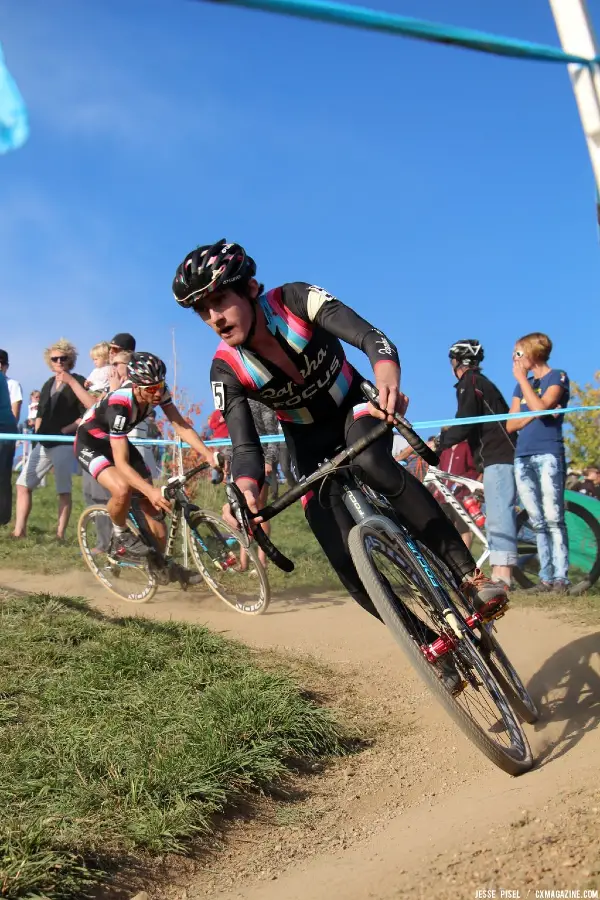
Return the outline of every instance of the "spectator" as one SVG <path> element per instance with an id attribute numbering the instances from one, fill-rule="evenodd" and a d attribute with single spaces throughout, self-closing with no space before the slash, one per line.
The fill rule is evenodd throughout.
<path id="1" fill-rule="evenodd" d="M 400 452 L 395 455 L 396 462 L 405 462 L 407 470 L 422 483 L 428 470 L 428 466 L 419 454 L 418 455 L 408 443 Z M 437 452 L 437 440 L 436 436 L 429 436 L 425 442 L 429 447 Z"/>
<path id="2" fill-rule="evenodd" d="M 290 454 L 285 441 L 279 442 L 279 463 L 288 488 L 293 488 L 297 482 L 292 469 Z M 283 434 L 281 425 L 278 421 L 278 426 L 277 433 Z M 277 495 L 274 490 L 274 496 L 278 496 Z"/>
<path id="3" fill-rule="evenodd" d="M 28 519 L 31 511 L 33 490 L 39 485 L 45 475 L 53 467 L 58 497 L 58 516 L 56 536 L 59 541 L 63 540 L 70 516 L 73 466 L 73 447 L 69 444 L 45 440 L 35 444 L 17 480 L 17 495 L 16 520 L 13 535 L 18 538 L 25 537 Z M 53 375 L 42 387 L 35 428 L 37 433 L 43 435 L 74 435 L 84 407 L 69 385 L 62 381 L 62 373 L 72 371 L 77 359 L 77 352 L 74 346 L 63 338 L 45 351 L 44 357 Z M 74 377 L 83 387 L 84 377 L 75 373 Z"/>
<path id="4" fill-rule="evenodd" d="M 440 455 L 439 469 L 448 473 L 467 477 L 474 480 L 480 480 L 480 475 L 475 465 L 469 443 L 465 440 L 442 451 Z M 438 491 L 434 494 L 448 518 L 452 521 L 467 547 L 471 548 L 473 534 L 468 526 L 460 516 Z M 446 486 L 451 490 L 456 498 L 461 502 L 472 494 L 467 487 L 451 481 L 445 481 Z"/>
<path id="5" fill-rule="evenodd" d="M 130 354 L 136 351 L 136 340 L 130 333 L 117 333 L 109 343 L 109 362 L 114 363 L 114 356 L 120 353 L 125 352 Z"/>
<path id="6" fill-rule="evenodd" d="M 99 397 L 109 390 L 109 382 L 111 371 L 111 367 L 109 364 L 109 346 L 108 342 L 101 342 L 91 347 L 90 356 L 94 363 L 94 368 L 85 382 L 84 386 L 93 397 Z"/>
<path id="7" fill-rule="evenodd" d="M 6 525 L 10 520 L 12 512 L 12 468 L 16 443 L 15 441 L 0 440 L 0 525 Z M 5 434 L 16 433 L 17 423 L 12 408 L 6 377 L 3 371 L 0 371 L 0 433 Z"/>
<path id="8" fill-rule="evenodd" d="M 561 415 L 555 413 L 550 415 L 511 420 L 507 424 L 509 432 L 517 432 L 515 463 L 515 476 L 520 499 L 528 514 L 531 527 L 535 531 L 540 565 L 540 591 L 564 591 L 569 586 L 568 569 L 569 565 L 567 535 L 564 517 L 564 496 L 566 469 Z M 552 349 L 552 342 L 545 333 L 535 332 L 526 335 L 517 341 L 513 353 L 513 374 L 517 382 L 510 411 L 514 413 L 537 410 L 556 410 L 567 406 L 570 394 L 569 378 L 564 370 L 550 368 L 548 362 Z"/>
<path id="9" fill-rule="evenodd" d="M 516 490 L 514 472 L 514 444 L 504 423 L 498 422 L 451 426 L 441 434 L 439 447 L 441 451 L 467 439 L 477 470 L 482 471 L 486 506 L 486 527 L 493 581 L 501 581 L 510 586 L 512 568 L 517 562 L 516 521 Z M 456 386 L 458 404 L 457 419 L 508 412 L 508 405 L 498 388 L 481 373 L 480 366 L 485 354 L 481 344 L 473 338 L 455 342 L 450 349 L 449 354 L 453 373 L 458 380 Z"/>
<path id="10" fill-rule="evenodd" d="M 148 431 L 148 438 L 151 439 L 158 440 L 162 439 L 162 434 L 156 420 L 156 412 L 153 408 L 147 415 L 146 420 Z M 150 448 L 153 455 L 156 471 L 156 475 L 152 477 L 160 477 L 162 466 L 162 460 L 164 448 L 160 445 L 154 445 Z"/>
<path id="11" fill-rule="evenodd" d="M 37 418 L 37 414 L 40 398 L 40 390 L 33 390 L 30 394 L 26 424 L 29 429 L 33 432 L 35 428 L 35 419 Z"/>
<path id="12" fill-rule="evenodd" d="M 587 466 L 583 471 L 583 481 L 579 481 L 577 485 L 573 487 L 574 490 L 600 500 L 600 466 Z"/>
<path id="13" fill-rule="evenodd" d="M 19 422 L 23 397 L 22 390 L 20 383 L 13 379 L 8 377 L 7 373 L 9 366 L 9 359 L 7 351 L 0 349 L 0 370 L 6 377 L 7 384 L 9 393 L 12 411 L 17 424 Z"/>

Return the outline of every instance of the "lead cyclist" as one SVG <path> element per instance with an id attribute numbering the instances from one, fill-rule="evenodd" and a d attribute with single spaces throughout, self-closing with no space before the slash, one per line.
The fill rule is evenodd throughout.
<path id="1" fill-rule="evenodd" d="M 177 268 L 172 290 L 178 305 L 196 312 L 221 340 L 213 359 L 210 378 L 216 407 L 222 410 L 233 445 L 232 477 L 243 492 L 250 509 L 255 513 L 264 475 L 263 454 L 247 399 L 256 399 L 276 411 L 298 476 L 308 475 L 322 462 L 372 429 L 372 417 L 392 419 L 392 412 L 405 413 L 409 400 L 400 390 L 400 365 L 397 350 L 387 336 L 322 288 L 302 282 L 288 283 L 266 292 L 256 278 L 256 263 L 239 244 L 220 241 L 193 249 Z M 427 489 L 392 458 L 392 430 L 355 458 L 363 482 L 386 497 L 408 530 L 442 559 L 477 610 L 485 614 L 496 613 L 507 604 L 506 586 L 492 581 L 482 573 L 454 527 Z M 349 554 L 347 540 L 353 522 L 335 481 L 326 481 L 318 495 L 311 492 L 304 498 L 306 520 L 347 591 L 365 609 L 378 616 L 360 581 Z M 363 378 L 346 359 L 341 340 L 363 351 L 372 365 L 380 403 L 386 414 L 363 402 L 360 385 Z M 237 522 L 226 508 L 225 514 L 233 526 Z"/>

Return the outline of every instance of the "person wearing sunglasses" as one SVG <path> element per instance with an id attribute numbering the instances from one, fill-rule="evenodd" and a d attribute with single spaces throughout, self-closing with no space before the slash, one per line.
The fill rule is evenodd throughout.
<path id="1" fill-rule="evenodd" d="M 166 367 L 163 361 L 151 353 L 134 352 L 127 366 L 128 380 L 87 410 L 77 430 L 75 445 L 75 453 L 80 464 L 100 485 L 110 492 L 107 510 L 113 525 L 117 550 L 133 558 L 140 558 L 148 554 L 149 548 L 126 527 L 132 492 L 136 491 L 143 496 L 142 506 L 150 528 L 163 551 L 166 545 L 166 528 L 161 513 L 172 511 L 169 502 L 164 498 L 160 487 L 154 487 L 149 470 L 138 448 L 129 441 L 128 437 L 136 426 L 145 419 L 156 406 L 160 406 L 178 436 L 187 443 L 212 467 L 219 467 L 218 455 L 210 450 L 176 408 L 165 382 Z M 179 580 L 183 569 L 174 565 L 171 572 L 172 580 Z M 187 573 L 188 584 L 199 581 L 201 577 Z"/>
<path id="2" fill-rule="evenodd" d="M 511 420 L 507 421 L 507 431 L 517 433 L 515 460 L 515 474 L 518 493 L 536 536 L 540 566 L 538 590 L 544 592 L 564 592 L 569 585 L 568 576 L 569 558 L 564 512 L 564 496 L 566 469 L 562 428 L 563 416 L 553 411 L 568 406 L 570 391 L 569 378 L 564 370 L 551 368 L 548 364 L 553 344 L 547 334 L 534 332 L 524 336 L 516 342 L 513 353 L 513 374 L 517 382 L 514 392 L 510 413 L 534 410 L 548 410 L 550 415 Z"/>
<path id="3" fill-rule="evenodd" d="M 77 349 L 68 341 L 62 338 L 45 350 L 44 358 L 52 373 L 41 389 L 35 424 L 35 433 L 49 436 L 47 440 L 35 442 L 17 481 L 16 519 L 13 535 L 16 539 L 26 537 L 27 522 L 32 509 L 32 494 L 49 472 L 53 468 L 58 499 L 57 540 L 63 541 L 71 513 L 72 477 L 74 473 L 73 451 L 71 443 L 60 443 L 51 440 L 50 435 L 74 435 L 84 409 L 84 405 L 70 386 L 62 380 L 64 374 L 71 373 L 71 380 L 83 387 L 86 377 L 72 372 L 77 360 Z"/>

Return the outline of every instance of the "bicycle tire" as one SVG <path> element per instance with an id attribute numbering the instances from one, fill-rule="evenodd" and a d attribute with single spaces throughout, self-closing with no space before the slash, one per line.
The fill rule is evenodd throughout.
<path id="1" fill-rule="evenodd" d="M 114 561 L 106 554 L 100 555 L 105 558 L 101 560 L 92 554 L 87 539 L 87 523 L 99 515 L 107 516 L 106 506 L 100 505 L 94 505 L 86 508 L 79 517 L 77 530 L 79 546 L 84 560 L 88 568 L 99 582 L 114 596 L 121 600 L 134 603 L 142 603 L 147 602 L 155 595 L 157 588 L 157 580 L 144 561 L 137 565 L 130 562 L 128 564 L 131 568 L 135 568 L 145 575 L 148 584 L 143 591 L 124 593 L 118 591 L 112 583 L 108 573 L 117 580 L 120 563 Z M 97 560 L 103 562 L 107 561 L 108 565 L 98 565 Z"/>
<path id="2" fill-rule="evenodd" d="M 533 724 L 539 720 L 539 712 L 533 699 L 527 690 L 517 671 L 500 644 L 495 634 L 495 627 L 493 623 L 487 625 L 480 622 L 472 630 L 477 642 L 486 658 L 491 670 L 510 702 L 513 709 L 522 720 L 528 724 Z M 427 547 L 418 541 L 419 549 L 435 572 L 437 578 L 446 582 L 446 586 L 451 586 L 453 582 L 451 574 L 445 565 L 439 561 Z M 451 593 L 451 598 L 466 620 L 473 612 L 473 608 L 455 588 Z"/>
<path id="3" fill-rule="evenodd" d="M 590 532 L 596 547 L 595 559 L 589 571 L 584 578 L 570 587 L 568 593 L 572 595 L 582 593 L 594 584 L 600 576 L 600 523 L 590 511 L 583 506 L 568 499 L 565 504 L 565 511 L 580 518 Z M 520 587 L 526 590 L 536 587 L 537 582 L 530 578 L 522 568 L 516 565 L 513 569 L 513 577 Z M 526 524 L 529 518 L 527 511 L 522 509 L 517 516 L 517 536 Z"/>
<path id="4" fill-rule="evenodd" d="M 499 684 L 503 688 L 509 699 L 512 707 L 522 720 L 528 724 L 535 724 L 539 719 L 539 712 L 533 699 L 525 687 L 520 677 L 494 635 L 486 634 L 491 646 L 484 646 L 484 652 L 488 659 L 488 663 Z"/>
<path id="5" fill-rule="evenodd" d="M 245 615 L 261 615 L 265 613 L 270 603 L 270 587 L 267 574 L 259 560 L 256 546 L 251 543 L 248 547 L 244 546 L 249 558 L 249 562 L 254 568 L 258 582 L 253 585 L 259 598 L 248 602 L 236 595 L 225 591 L 215 578 L 211 569 L 206 564 L 206 557 L 210 558 L 214 565 L 215 559 L 208 550 L 202 548 L 203 540 L 196 530 L 202 522 L 207 523 L 210 533 L 219 539 L 221 546 L 226 546 L 223 534 L 228 535 L 228 540 L 233 540 L 241 547 L 241 533 L 226 523 L 224 519 L 208 511 L 201 510 L 191 513 L 188 519 L 188 544 L 194 563 L 210 589 L 223 603 Z M 245 580 L 253 576 L 247 574 Z"/>
<path id="6" fill-rule="evenodd" d="M 478 675 L 492 694 L 494 704 L 518 749 L 516 753 L 510 753 L 495 742 L 488 735 L 458 703 L 456 698 L 446 690 L 435 671 L 409 633 L 395 604 L 391 599 L 365 547 L 365 538 L 369 532 L 381 543 L 388 545 L 396 556 L 400 556 L 404 564 L 399 570 L 405 582 L 409 578 L 404 569 L 404 565 L 420 576 L 418 585 L 411 579 L 411 589 L 417 588 L 421 594 L 428 591 L 431 597 L 429 604 L 437 609 L 439 602 L 425 572 L 410 550 L 400 541 L 392 541 L 387 531 L 375 526 L 372 522 L 354 525 L 349 535 L 349 550 L 360 578 L 371 600 L 413 667 L 455 723 L 465 735 L 490 761 L 509 774 L 515 776 L 529 770 L 533 764 L 533 758 L 526 738 L 508 699 L 492 674 L 487 663 L 469 636 L 465 633 L 460 642 L 460 652 L 467 654 Z M 443 585 L 445 577 L 440 566 L 439 576 Z"/>

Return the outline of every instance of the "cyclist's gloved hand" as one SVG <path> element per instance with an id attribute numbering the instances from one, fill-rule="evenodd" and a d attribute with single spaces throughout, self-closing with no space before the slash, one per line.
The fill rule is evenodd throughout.
<path id="1" fill-rule="evenodd" d="M 259 488 L 252 480 L 246 479 L 240 479 L 237 483 L 243 494 L 247 505 L 250 512 L 256 513 L 258 510 Z M 226 503 L 223 507 L 223 517 L 230 526 L 239 530 L 239 524 L 231 509 L 230 504 Z M 262 521 L 259 517 L 253 521 L 259 522 Z"/>
<path id="2" fill-rule="evenodd" d="M 161 510 L 167 513 L 171 513 L 172 510 L 171 503 L 163 496 L 162 489 L 158 487 L 149 487 L 146 494 L 147 498 L 150 502 L 157 510 Z"/>
<path id="3" fill-rule="evenodd" d="M 373 416 L 393 422 L 393 413 L 404 415 L 408 406 L 409 400 L 400 390 L 399 386 L 400 372 L 399 366 L 395 363 L 390 361 L 377 362 L 374 370 L 376 386 L 379 393 L 379 402 L 381 409 L 388 413 L 387 418 L 383 413 L 370 405 L 370 411 Z"/>

